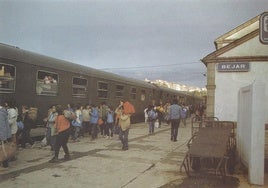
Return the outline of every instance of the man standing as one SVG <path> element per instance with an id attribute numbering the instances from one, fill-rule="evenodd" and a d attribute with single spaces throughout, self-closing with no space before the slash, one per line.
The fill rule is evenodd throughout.
<path id="1" fill-rule="evenodd" d="M 178 130 L 180 122 L 180 118 L 181 110 L 182 110 L 181 106 L 178 105 L 178 101 L 179 100 L 175 99 L 174 98 L 173 103 L 170 107 L 170 112 L 169 116 L 170 114 L 171 130 L 171 141 L 172 141 L 176 142 L 177 140 Z"/>

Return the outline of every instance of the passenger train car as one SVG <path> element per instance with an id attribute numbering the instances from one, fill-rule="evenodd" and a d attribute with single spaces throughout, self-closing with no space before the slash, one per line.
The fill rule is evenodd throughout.
<path id="1" fill-rule="evenodd" d="M 200 99 L 192 97 L 181 92 L 167 88 L 157 86 L 147 82 L 124 77 L 114 74 L 65 61 L 30 52 L 16 47 L 4 44 L 0 44 L 0 100 L 15 100 L 18 107 L 22 105 L 38 108 L 37 124 L 42 125 L 42 119 L 47 116 L 47 111 L 51 105 L 56 104 L 66 105 L 68 104 L 92 104 L 99 105 L 103 102 L 115 108 L 119 103 L 119 99 L 124 99 L 134 104 L 136 111 L 133 117 L 133 122 L 138 122 L 143 120 L 145 107 L 153 100 L 165 102 L 170 101 L 176 98 L 189 104 L 200 102 Z"/>

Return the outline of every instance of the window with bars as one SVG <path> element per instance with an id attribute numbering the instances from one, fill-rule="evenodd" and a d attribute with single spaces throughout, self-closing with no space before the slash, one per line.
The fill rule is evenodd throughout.
<path id="1" fill-rule="evenodd" d="M 87 93 L 87 83 L 88 83 L 87 79 L 83 78 L 75 77 L 73 77 L 72 86 L 73 96 L 76 97 L 80 97 L 85 98 Z"/>
<path id="2" fill-rule="evenodd" d="M 101 98 L 108 98 L 108 83 L 107 82 L 103 82 L 99 81 L 98 84 L 98 97 Z"/>
<path id="3" fill-rule="evenodd" d="M 136 99 L 137 91 L 137 89 L 133 87 L 132 86 L 130 93 L 131 99 Z"/>
<path id="4" fill-rule="evenodd" d="M 123 97 L 124 91 L 124 86 L 122 85 L 116 85 L 115 96 L 118 97 Z"/>

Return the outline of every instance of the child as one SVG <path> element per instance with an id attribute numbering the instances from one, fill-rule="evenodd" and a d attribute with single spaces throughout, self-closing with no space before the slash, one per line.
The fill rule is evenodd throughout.
<path id="1" fill-rule="evenodd" d="M 109 138 L 113 137 L 113 129 L 114 125 L 113 127 L 114 119 L 114 113 L 111 107 L 110 107 L 107 112 L 107 123 L 106 132 L 107 138 Z"/>

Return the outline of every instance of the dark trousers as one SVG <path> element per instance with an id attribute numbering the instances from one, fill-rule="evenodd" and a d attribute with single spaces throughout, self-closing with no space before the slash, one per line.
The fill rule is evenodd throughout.
<path id="1" fill-rule="evenodd" d="M 9 160 L 8 159 L 3 161 L 2 162 L 2 167 L 7 168 L 9 165 Z"/>
<path id="2" fill-rule="evenodd" d="M 100 134 L 104 136 L 105 134 L 105 130 L 106 124 L 104 123 L 100 125 L 99 124 Z"/>
<path id="3" fill-rule="evenodd" d="M 106 126 L 106 132 L 105 130 L 106 134 L 105 135 L 113 137 L 113 123 L 107 123 Z"/>
<path id="4" fill-rule="evenodd" d="M 70 130 L 69 129 L 65 130 L 61 132 L 60 131 L 56 137 L 55 150 L 55 156 L 53 157 L 58 158 L 60 149 L 62 147 L 64 151 L 65 155 L 69 155 L 69 150 L 67 146 L 68 138 L 69 140 Z"/>
<path id="5" fill-rule="evenodd" d="M 46 137 L 47 141 L 47 144 L 51 146 L 51 150 L 54 151 L 55 149 L 56 135 L 51 136 L 51 128 L 49 127 L 47 127 Z"/>
<path id="6" fill-rule="evenodd" d="M 26 147 L 26 143 L 28 143 L 32 145 L 34 144 L 34 141 L 31 139 L 30 134 L 30 129 L 23 129 L 21 135 L 21 145 L 24 149 Z"/>
<path id="7" fill-rule="evenodd" d="M 98 125 L 96 124 L 91 124 L 91 133 L 92 139 L 96 139 L 98 134 Z"/>
<path id="8" fill-rule="evenodd" d="M 178 130 L 180 122 L 180 119 L 173 119 L 169 122 L 171 122 L 171 140 L 176 141 L 177 140 Z"/>
<path id="9" fill-rule="evenodd" d="M 87 132 L 91 133 L 90 130 L 90 122 L 88 121 L 84 121 L 83 120 L 82 125 L 81 135 L 84 136 L 84 133 L 89 133 Z"/>
<path id="10" fill-rule="evenodd" d="M 128 139 L 129 129 L 128 129 L 124 131 L 120 128 L 119 138 L 121 141 L 121 142 L 123 145 L 122 149 L 128 149 Z"/>
<path id="11" fill-rule="evenodd" d="M 156 120 L 150 120 L 148 121 L 149 129 L 149 134 L 150 134 L 154 133 L 155 121 Z"/>
<path id="12" fill-rule="evenodd" d="M 161 124 L 162 124 L 163 117 L 162 113 L 159 112 L 158 116 L 159 128 L 161 128 Z"/>

